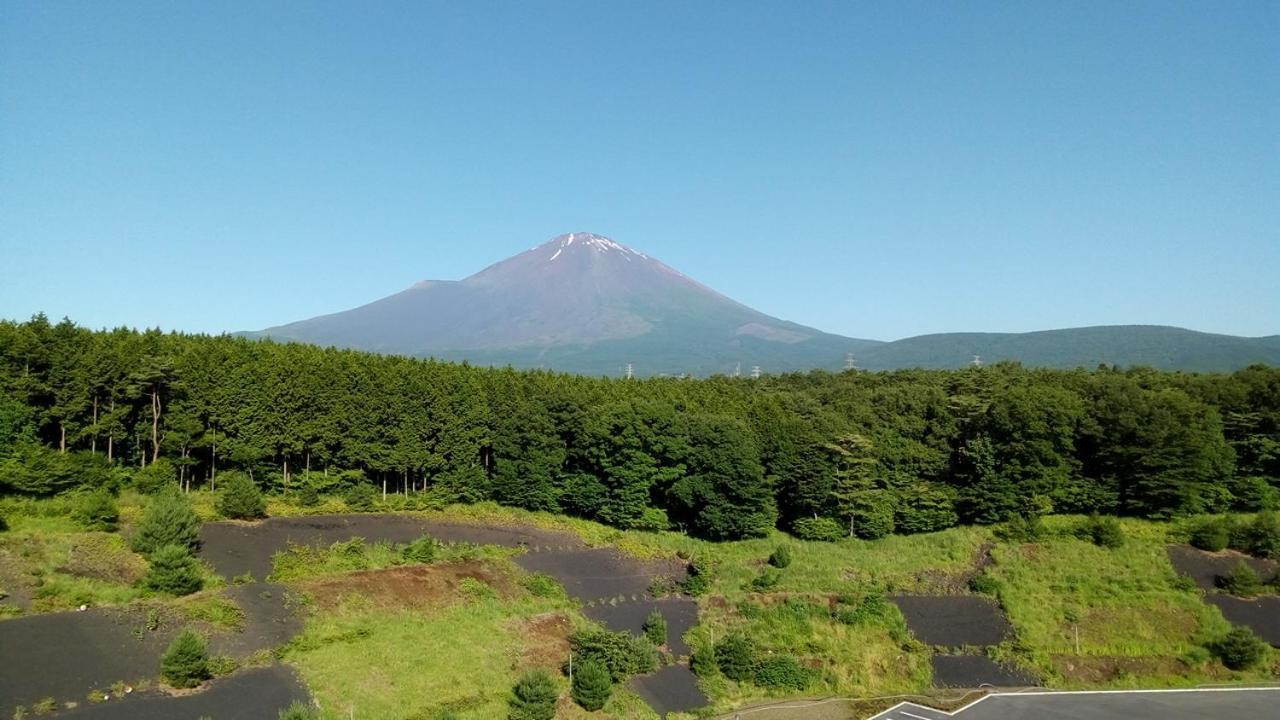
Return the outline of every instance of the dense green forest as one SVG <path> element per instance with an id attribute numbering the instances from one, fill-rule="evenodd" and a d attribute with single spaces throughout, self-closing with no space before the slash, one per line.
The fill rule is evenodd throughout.
<path id="1" fill-rule="evenodd" d="M 864 537 L 937 530 L 958 523 L 992 523 L 1017 515 L 1091 511 L 1152 517 L 1277 507 L 1280 503 L 1280 370 L 1259 365 L 1228 375 L 1169 373 L 1146 369 L 1040 370 L 1007 364 L 953 371 L 817 372 L 750 379 L 736 378 L 623 380 L 501 369 L 246 339 L 125 330 L 93 331 L 37 316 L 27 323 L 0 322 L 0 493 L 45 495 L 87 487 L 212 487 L 224 471 L 245 472 L 264 489 L 307 497 L 373 488 L 411 505 L 485 500 L 584 516 L 629 529 L 672 527 L 713 539 L 757 536 L 775 525 L 813 539 L 851 533 Z"/>

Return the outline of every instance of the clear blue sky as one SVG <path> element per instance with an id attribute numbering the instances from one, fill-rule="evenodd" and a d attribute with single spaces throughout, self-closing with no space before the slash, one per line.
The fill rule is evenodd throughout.
<path id="1" fill-rule="evenodd" d="M 850 336 L 888 339 L 941 330 L 1017 331 L 1089 324 L 1156 323 L 1246 335 L 1280 334 L 1280 2 L 797 3 L 793 2 L 277 2 L 10 2 L 0 9 L 0 317 L 24 318 L 39 310 L 96 327 L 122 324 L 206 331 L 254 329 L 360 305 L 426 278 L 457 279 L 564 231 L 595 231 L 649 253 L 734 298 L 774 315 Z"/>

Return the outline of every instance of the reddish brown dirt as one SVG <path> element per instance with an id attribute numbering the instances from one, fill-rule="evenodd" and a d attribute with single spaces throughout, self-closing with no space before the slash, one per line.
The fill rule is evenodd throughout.
<path id="1" fill-rule="evenodd" d="M 568 616 L 562 613 L 552 612 L 538 615 L 515 622 L 517 633 L 525 640 L 522 664 L 527 667 L 534 666 L 557 669 L 569 654 L 570 646 L 568 638 L 573 628 Z"/>
<path id="2" fill-rule="evenodd" d="M 1091 656 L 1053 655 L 1051 661 L 1066 681 L 1073 682 L 1099 684 L 1110 682 L 1127 676 L 1144 675 L 1180 676 L 1186 673 L 1187 667 L 1177 658 L 1140 658 L 1117 656 Z"/>
<path id="3" fill-rule="evenodd" d="M 324 608 L 332 608 L 343 602 L 346 598 L 356 596 L 376 606 L 405 609 L 420 609 L 430 607 L 458 595 L 461 582 L 468 578 L 482 582 L 494 588 L 501 597 L 512 597 L 516 592 L 516 582 L 507 571 L 483 560 L 427 566 L 411 566 L 356 572 L 336 577 L 314 580 L 301 584 L 301 589 L 311 595 L 317 605 Z"/>

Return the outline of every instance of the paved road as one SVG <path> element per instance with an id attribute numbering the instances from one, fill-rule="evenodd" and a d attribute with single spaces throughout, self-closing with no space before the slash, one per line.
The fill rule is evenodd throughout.
<path id="1" fill-rule="evenodd" d="M 950 714 L 911 703 L 900 704 L 868 720 L 1202 720 L 1208 718 L 1228 718 L 1255 719 L 1280 717 L 1280 688 L 1261 689 L 1077 692 L 1045 692 L 993 694 Z"/>

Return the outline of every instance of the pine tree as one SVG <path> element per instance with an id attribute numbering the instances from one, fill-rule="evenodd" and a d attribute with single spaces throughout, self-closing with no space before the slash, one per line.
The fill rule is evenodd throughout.
<path id="1" fill-rule="evenodd" d="M 161 660 L 161 675 L 168 684 L 176 688 L 184 688 L 195 687 L 212 676 L 209 667 L 209 658 L 205 641 L 188 629 L 175 638 L 166 651 Z"/>
<path id="2" fill-rule="evenodd" d="M 586 710 L 593 711 L 601 709 L 607 703 L 612 691 L 612 680 L 609 672 L 605 667 L 595 660 L 585 660 L 574 667 L 572 694 L 573 700 Z"/>
<path id="3" fill-rule="evenodd" d="M 155 497 L 148 505 L 130 540 L 131 547 L 137 552 L 144 554 L 150 554 L 159 548 L 168 545 L 178 545 L 192 549 L 198 547 L 199 539 L 200 521 L 188 502 L 175 489 Z"/>
<path id="4" fill-rule="evenodd" d="M 177 595 L 186 595 L 199 591 L 203 585 L 203 576 L 198 562 L 190 553 L 186 546 L 178 545 L 167 545 L 159 548 L 151 554 L 149 571 L 141 582 L 143 587 L 154 591 Z"/>
<path id="5" fill-rule="evenodd" d="M 266 517 L 266 504 L 261 492 L 257 486 L 244 472 L 229 472 L 222 476 L 222 489 L 217 501 L 217 511 L 227 518 L 238 519 L 254 519 Z"/>

